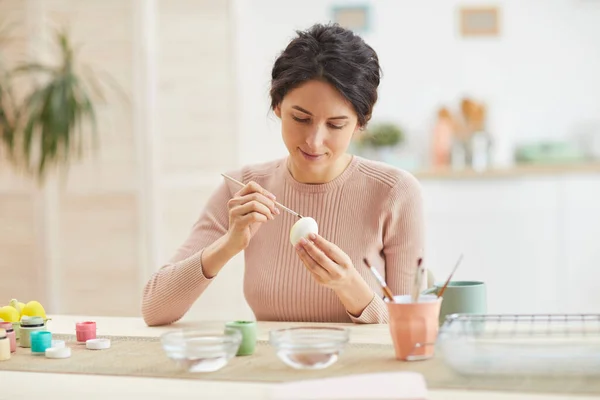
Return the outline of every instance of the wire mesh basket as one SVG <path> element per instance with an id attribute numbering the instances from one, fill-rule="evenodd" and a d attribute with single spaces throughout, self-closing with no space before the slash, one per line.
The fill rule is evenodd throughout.
<path id="1" fill-rule="evenodd" d="M 517 314 L 495 315 L 454 314 L 447 317 L 440 330 L 436 345 L 445 362 L 457 372 L 470 375 L 487 375 L 491 374 L 508 375 L 522 374 L 533 375 L 600 375 L 600 314 Z"/>

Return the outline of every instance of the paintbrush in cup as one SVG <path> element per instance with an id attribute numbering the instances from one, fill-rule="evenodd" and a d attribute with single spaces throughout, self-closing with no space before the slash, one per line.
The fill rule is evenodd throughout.
<path id="1" fill-rule="evenodd" d="M 363 259 L 363 260 L 365 264 L 371 271 L 381 286 L 383 290 L 384 294 L 388 299 L 389 301 L 393 303 L 394 301 L 393 293 L 391 291 L 383 278 L 375 268 L 371 266 L 366 258 Z"/>
<path id="2" fill-rule="evenodd" d="M 440 290 L 438 294 L 438 298 L 442 296 L 445 290 L 449 284 L 453 275 L 457 269 L 461 262 L 463 257 L 463 254 L 461 254 L 451 273 L 445 283 L 441 290 Z"/>
<path id="3" fill-rule="evenodd" d="M 303 218 L 303 216 L 296 212 L 288 208 L 276 201 L 274 203 L 289 213 L 299 218 Z M 243 183 L 239 181 L 234 178 L 222 173 L 221 175 L 225 178 L 237 184 L 242 187 L 246 185 Z"/>
<path id="4" fill-rule="evenodd" d="M 422 276 L 424 271 L 422 267 L 421 268 L 422 262 L 422 258 L 419 258 L 418 260 L 416 272 L 411 295 L 411 299 L 413 303 L 416 303 L 418 300 L 421 285 L 422 281 Z"/>

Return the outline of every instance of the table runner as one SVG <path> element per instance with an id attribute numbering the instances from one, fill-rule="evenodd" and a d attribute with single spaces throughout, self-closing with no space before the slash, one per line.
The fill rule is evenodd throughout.
<path id="1" fill-rule="evenodd" d="M 439 356 L 424 361 L 402 362 L 395 360 L 392 345 L 349 343 L 336 364 L 326 369 L 313 371 L 295 370 L 282 363 L 268 342 L 258 341 L 254 355 L 233 358 L 222 370 L 209 373 L 191 373 L 181 369 L 166 356 L 157 337 L 100 336 L 111 339 L 111 348 L 106 350 L 87 350 L 84 344 L 77 344 L 74 335 L 54 334 L 53 339 L 64 340 L 72 350 L 72 356 L 67 359 L 49 359 L 43 356 L 31 355 L 30 349 L 19 347 L 10 360 L 0 362 L 0 371 L 14 371 L 83 374 L 206 380 L 249 382 L 284 382 L 376 372 L 413 371 L 424 375 L 429 389 L 451 389 L 494 390 L 547 393 L 600 394 L 600 380 L 592 377 L 520 377 L 462 376 L 449 369 Z"/>

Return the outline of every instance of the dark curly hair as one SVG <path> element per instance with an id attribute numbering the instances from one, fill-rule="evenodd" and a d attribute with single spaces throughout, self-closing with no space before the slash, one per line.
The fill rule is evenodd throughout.
<path id="1" fill-rule="evenodd" d="M 352 105 L 358 117 L 358 122 L 361 127 L 365 126 L 371 117 L 373 108 L 378 98 L 377 90 L 380 82 L 381 71 L 377 54 L 363 39 L 351 31 L 336 24 L 316 24 L 305 31 L 297 31 L 297 37 L 292 40 L 274 63 L 271 76 L 272 80 L 270 92 L 272 109 L 279 105 L 287 93 L 307 81 L 316 79 L 326 81 L 335 87 Z"/>

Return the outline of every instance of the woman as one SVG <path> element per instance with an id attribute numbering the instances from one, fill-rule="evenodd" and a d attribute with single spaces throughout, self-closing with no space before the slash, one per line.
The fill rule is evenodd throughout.
<path id="1" fill-rule="evenodd" d="M 285 158 L 227 173 L 245 184 L 242 188 L 226 179 L 211 197 L 191 233 L 170 262 L 153 275 L 144 290 L 142 312 L 147 325 L 162 325 L 174 322 L 182 317 L 232 257 L 244 250 L 245 259 L 244 294 L 257 320 L 375 323 L 386 323 L 388 317 L 380 286 L 364 263 L 365 258 L 383 275 L 394 294 L 408 294 L 423 246 L 423 222 L 420 186 L 413 176 L 396 168 L 349 154 L 347 150 L 354 135 L 368 123 L 378 96 L 380 70 L 377 53 L 353 33 L 336 25 L 316 25 L 305 32 L 299 32 L 276 61 L 272 70 L 271 107 L 282 123 L 282 136 L 289 153 Z M 289 231 L 298 218 L 277 208 L 275 200 L 304 216 L 312 216 L 319 223 L 319 234 L 294 246 L 290 244 Z"/>

